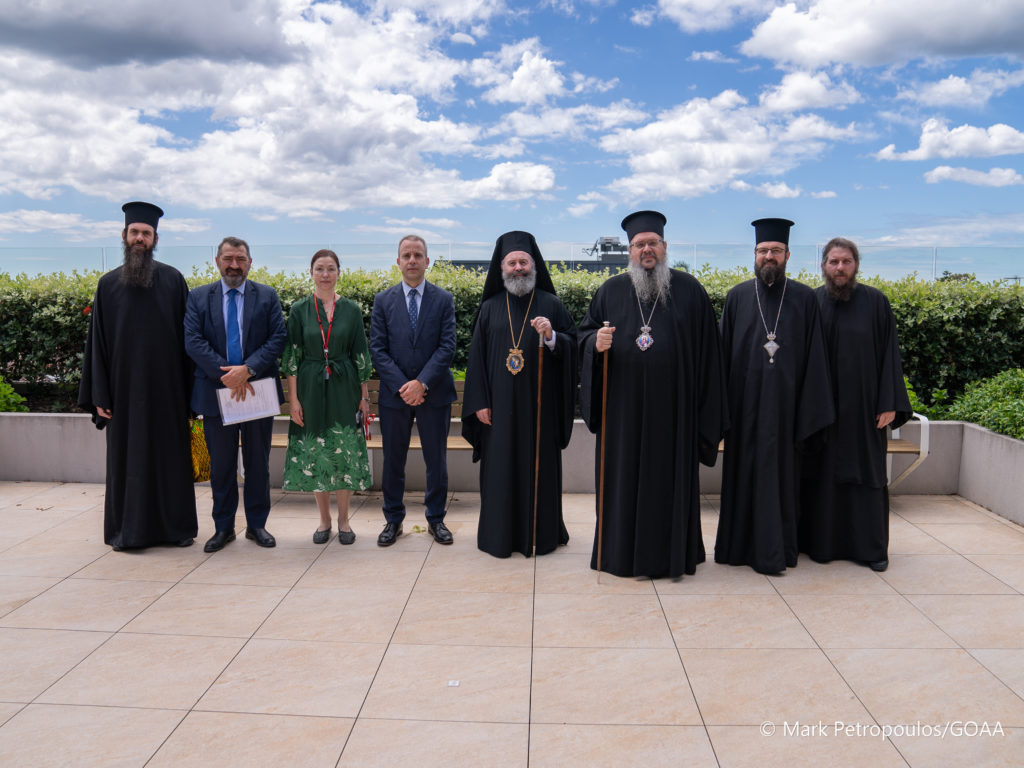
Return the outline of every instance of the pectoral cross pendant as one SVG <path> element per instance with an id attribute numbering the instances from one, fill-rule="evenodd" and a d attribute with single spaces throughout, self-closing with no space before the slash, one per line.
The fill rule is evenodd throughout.
<path id="1" fill-rule="evenodd" d="M 774 355 L 781 346 L 775 342 L 776 334 L 773 332 L 767 334 L 768 341 L 762 346 L 768 352 L 770 360 L 769 359 L 770 364 L 774 364 Z"/>

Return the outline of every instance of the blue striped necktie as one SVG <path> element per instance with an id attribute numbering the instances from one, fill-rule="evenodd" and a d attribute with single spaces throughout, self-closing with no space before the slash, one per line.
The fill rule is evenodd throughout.
<path id="1" fill-rule="evenodd" d="M 228 361 L 230 365 L 238 365 L 242 363 L 243 357 L 240 334 L 238 319 L 238 312 L 236 298 L 240 292 L 233 288 L 228 291 L 227 333 L 228 347 Z"/>

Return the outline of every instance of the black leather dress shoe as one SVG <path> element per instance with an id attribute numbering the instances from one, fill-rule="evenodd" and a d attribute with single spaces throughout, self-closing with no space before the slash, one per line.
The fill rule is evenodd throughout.
<path id="1" fill-rule="evenodd" d="M 194 545 L 194 538 L 190 537 L 186 537 L 188 538 L 181 539 L 175 542 L 175 545 L 179 547 L 188 547 Z"/>
<path id="2" fill-rule="evenodd" d="M 247 539 L 254 540 L 260 547 L 272 548 L 276 546 L 276 539 L 264 528 L 257 528 L 247 527 L 245 535 Z"/>
<path id="3" fill-rule="evenodd" d="M 228 543 L 235 540 L 236 537 L 234 529 L 224 530 L 216 531 L 214 535 L 208 540 L 204 546 L 204 552 L 209 553 L 215 552 L 221 549 Z"/>
<path id="4" fill-rule="evenodd" d="M 403 531 L 401 523 L 386 523 L 383 531 L 379 534 L 377 542 L 379 546 L 385 547 L 393 545 L 400 535 L 401 536 Z"/>
<path id="5" fill-rule="evenodd" d="M 879 572 L 884 572 L 887 568 L 889 563 L 887 559 L 882 560 L 868 563 L 869 567 L 874 571 Z"/>
<path id="6" fill-rule="evenodd" d="M 428 528 L 434 539 L 438 543 L 444 545 L 450 545 L 454 542 L 452 534 L 442 520 L 436 523 L 428 523 Z"/>

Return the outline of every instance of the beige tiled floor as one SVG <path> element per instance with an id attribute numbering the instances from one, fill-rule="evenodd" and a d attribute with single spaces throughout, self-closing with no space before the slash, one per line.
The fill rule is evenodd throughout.
<path id="1" fill-rule="evenodd" d="M 311 499 L 275 492 L 270 522 L 279 547 L 264 551 L 242 537 L 218 554 L 205 555 L 201 544 L 212 532 L 208 488 L 197 487 L 202 522 L 196 546 L 116 554 L 102 543 L 102 485 L 0 482 L 0 766 L 533 766 L 1020 766 L 1024 744 L 1024 530 L 958 497 L 894 497 L 889 570 L 881 575 L 854 563 L 817 564 L 802 558 L 799 567 L 775 578 L 709 562 L 683 580 L 621 579 L 589 570 L 594 497 L 565 496 L 570 545 L 542 558 L 496 560 L 475 549 L 478 496 L 456 492 L 449 505 L 455 546 L 440 547 L 424 532 L 423 505 L 411 504 L 403 538 L 387 551 L 374 544 L 382 523 L 378 496 L 354 498 L 355 545 L 312 545 L 316 517 Z M 712 545 L 719 499 L 709 496 L 701 506 L 705 538 Z"/>

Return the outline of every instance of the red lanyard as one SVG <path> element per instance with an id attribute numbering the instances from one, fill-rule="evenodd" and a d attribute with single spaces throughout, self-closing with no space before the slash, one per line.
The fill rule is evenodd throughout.
<path id="1" fill-rule="evenodd" d="M 323 345 L 325 364 L 325 379 L 330 377 L 330 370 L 328 356 L 328 349 L 331 332 L 333 325 L 333 312 L 330 318 L 326 335 L 324 333 L 322 322 L 319 313 L 317 297 L 314 294 L 314 306 L 317 318 Z M 336 300 L 335 302 L 335 312 L 336 310 Z"/>

